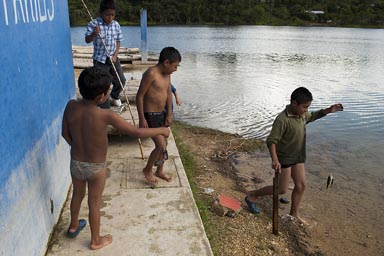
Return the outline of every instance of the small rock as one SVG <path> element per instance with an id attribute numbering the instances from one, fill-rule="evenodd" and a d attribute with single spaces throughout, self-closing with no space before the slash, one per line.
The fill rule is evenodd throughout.
<path id="1" fill-rule="evenodd" d="M 254 177 L 253 176 L 252 181 L 256 183 L 261 183 L 265 182 L 262 178 L 258 177 Z"/>
<path id="2" fill-rule="evenodd" d="M 225 216 L 228 212 L 228 209 L 224 207 L 219 204 L 218 200 L 215 200 L 212 205 L 211 210 L 216 214 L 221 217 Z"/>
<path id="3" fill-rule="evenodd" d="M 210 194 L 215 191 L 214 189 L 210 188 L 205 188 L 204 191 L 205 194 Z"/>
<path id="4" fill-rule="evenodd" d="M 277 252 L 279 251 L 278 247 L 275 245 L 271 245 L 270 248 L 272 251 Z"/>
<path id="5" fill-rule="evenodd" d="M 236 159 L 232 159 L 232 164 L 237 165 L 239 164 L 239 161 Z"/>

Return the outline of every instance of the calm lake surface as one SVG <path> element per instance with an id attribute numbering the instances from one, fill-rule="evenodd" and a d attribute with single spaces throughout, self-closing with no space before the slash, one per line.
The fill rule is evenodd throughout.
<path id="1" fill-rule="evenodd" d="M 309 210 L 305 211 L 306 205 L 303 205 L 303 211 L 314 217 L 322 225 L 343 225 L 344 233 L 337 236 L 336 227 L 324 241 L 331 240 L 341 243 L 347 241 L 358 244 L 357 240 L 366 243 L 364 249 L 373 253 L 382 252 L 379 246 L 383 247 L 381 232 L 384 228 L 382 217 L 384 210 L 383 170 L 384 162 L 384 103 L 384 29 L 323 28 L 251 26 L 236 26 L 232 27 L 148 27 L 148 50 L 157 55 L 164 46 L 174 46 L 182 53 L 182 60 L 179 70 L 172 75 L 172 81 L 177 88 L 183 102 L 182 107 L 175 107 L 175 118 L 191 124 L 239 134 L 246 137 L 266 138 L 270 131 L 274 118 L 289 102 L 291 91 L 300 86 L 305 86 L 313 93 L 314 100 L 310 109 L 315 110 L 339 102 L 343 104 L 345 110 L 328 116 L 307 126 L 307 151 L 308 189 L 312 195 Z M 122 46 L 140 48 L 140 27 L 123 27 L 124 40 Z M 85 45 L 84 36 L 85 28 L 72 28 L 72 44 Z M 325 190 L 326 178 L 330 172 L 335 178 L 335 183 L 331 190 Z M 342 219 L 334 222 L 329 221 L 335 216 Z M 141 74 L 129 74 L 140 78 Z M 340 253 L 347 252 L 345 247 Z M 324 207 L 333 209 L 324 211 Z"/>

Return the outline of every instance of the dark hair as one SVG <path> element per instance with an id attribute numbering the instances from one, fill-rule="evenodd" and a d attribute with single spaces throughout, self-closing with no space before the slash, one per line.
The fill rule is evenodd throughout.
<path id="1" fill-rule="evenodd" d="M 160 53 L 159 59 L 159 63 L 162 63 L 166 61 L 167 60 L 172 63 L 177 61 L 180 62 L 181 60 L 181 56 L 178 50 L 173 47 L 164 47 Z"/>
<path id="2" fill-rule="evenodd" d="M 100 4 L 100 13 L 104 12 L 104 11 L 109 9 L 114 10 L 116 10 L 116 6 L 114 1 L 112 0 L 102 0 Z"/>
<path id="3" fill-rule="evenodd" d="M 291 97 L 291 102 L 294 101 L 295 101 L 299 104 L 303 104 L 309 102 L 311 102 L 313 99 L 311 92 L 306 88 L 304 87 L 299 87 L 292 92 Z"/>
<path id="4" fill-rule="evenodd" d="M 108 72 L 99 68 L 94 67 L 90 67 L 83 70 L 80 75 L 78 79 L 78 85 L 80 93 L 84 99 L 91 100 L 95 99 L 98 95 L 107 93 L 109 89 L 113 79 L 112 75 Z"/>

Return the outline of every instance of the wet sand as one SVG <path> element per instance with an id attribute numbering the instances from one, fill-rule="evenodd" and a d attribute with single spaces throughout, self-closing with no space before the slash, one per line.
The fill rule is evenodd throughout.
<path id="1" fill-rule="evenodd" d="M 308 157 L 307 171 L 308 189 L 306 193 L 303 205 L 303 212 L 314 220 L 315 224 L 311 229 L 311 235 L 310 240 L 323 251 L 328 255 L 384 255 L 384 240 L 382 236 L 382 231 L 384 228 L 384 223 L 382 216 L 384 209 L 384 198 L 383 179 L 381 175 L 373 169 L 366 163 L 355 164 L 348 168 L 342 165 L 332 170 L 332 161 L 336 167 L 339 161 L 348 163 L 353 161 L 355 157 L 352 153 L 345 152 L 336 156 L 323 154 L 322 157 Z M 334 185 L 326 190 L 326 181 L 330 171 L 334 177 Z"/>

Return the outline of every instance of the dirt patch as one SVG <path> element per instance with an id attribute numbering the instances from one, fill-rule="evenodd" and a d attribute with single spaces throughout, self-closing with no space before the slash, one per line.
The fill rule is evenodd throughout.
<path id="1" fill-rule="evenodd" d="M 225 133 L 214 130 L 190 126 L 176 121 L 172 127 L 178 148 L 199 208 L 206 230 L 209 239 L 215 255 L 323 255 L 311 247 L 306 238 L 310 235 L 306 229 L 285 217 L 285 213 L 289 211 L 289 205 L 280 204 L 280 223 L 278 236 L 272 234 L 272 198 L 265 198 L 259 202 L 263 210 L 261 214 L 255 215 L 247 211 L 247 207 L 244 201 L 244 190 L 257 188 L 271 183 L 273 172 L 270 168 L 270 159 L 263 142 L 255 139 L 244 139 L 232 134 Z M 228 195 L 237 199 L 242 204 L 243 210 L 235 217 L 221 217 L 212 212 L 210 208 L 214 200 L 220 194 Z M 207 188 L 215 190 L 209 194 L 205 193 Z"/>

